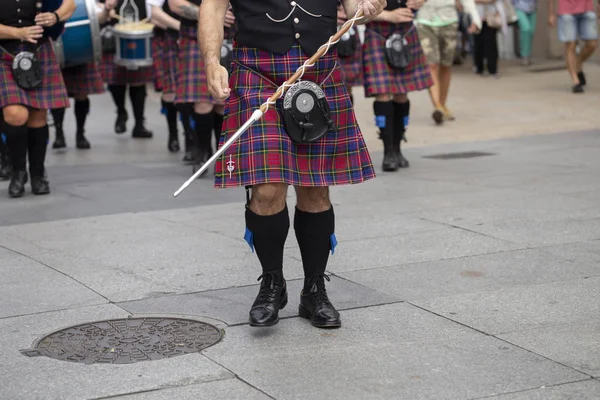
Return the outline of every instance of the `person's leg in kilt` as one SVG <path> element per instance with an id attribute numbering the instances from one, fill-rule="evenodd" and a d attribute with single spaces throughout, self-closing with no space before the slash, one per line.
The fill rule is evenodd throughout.
<path id="1" fill-rule="evenodd" d="M 55 140 L 53 144 L 53 149 L 61 149 L 66 147 L 66 142 L 64 134 L 63 126 L 65 113 L 65 108 L 60 108 L 58 109 L 54 109 L 50 110 L 53 120 L 55 131 Z"/>
<path id="2" fill-rule="evenodd" d="M 288 299 L 286 284 L 283 274 L 283 258 L 284 248 L 290 225 L 288 210 L 286 204 L 287 184 L 262 184 L 252 187 L 252 195 L 245 212 L 246 230 L 245 239 L 259 258 L 262 268 L 262 273 L 258 279 L 261 283 L 259 291 L 249 313 L 249 321 L 251 326 L 273 326 L 279 321 L 278 312 L 286 306 Z"/>
<path id="3" fill-rule="evenodd" d="M 335 233 L 335 219 L 333 207 L 330 202 L 328 187 L 302 187 L 296 186 L 297 203 L 294 219 L 294 229 L 301 254 L 304 272 L 304 286 L 300 298 L 299 313 L 301 317 L 311 320 L 313 326 L 321 328 L 336 328 L 342 326 L 339 314 L 328 298 L 325 287 L 325 280 L 330 278 L 325 274 L 330 251 L 333 253 L 336 244 Z"/>
<path id="4" fill-rule="evenodd" d="M 114 103 L 117 108 L 117 118 L 115 124 L 115 132 L 120 135 L 126 131 L 126 124 L 128 119 L 128 115 L 126 110 L 125 105 L 127 86 L 125 85 L 113 85 L 109 84 L 108 89 L 112 96 Z"/>
<path id="5" fill-rule="evenodd" d="M 213 106 L 211 103 L 201 102 L 194 105 L 194 124 L 196 148 L 197 152 L 195 156 L 195 170 L 199 169 L 209 159 L 212 154 L 212 149 L 211 145 L 212 137 L 212 133 L 214 125 L 214 117 Z"/>
<path id="6" fill-rule="evenodd" d="M 182 160 L 185 163 L 189 163 L 194 161 L 195 153 L 195 134 L 194 130 L 192 126 L 192 118 L 194 107 L 194 105 L 189 103 L 181 103 L 175 105 L 180 114 L 180 118 L 182 125 L 184 129 L 184 156 Z"/>
<path id="7" fill-rule="evenodd" d="M 130 98 L 133 110 L 135 121 L 135 125 L 132 133 L 132 137 L 137 138 L 153 138 L 153 133 L 145 128 L 144 124 L 145 122 L 145 103 L 147 94 L 146 89 L 146 84 L 131 86 L 129 88 Z"/>
<path id="8" fill-rule="evenodd" d="M 409 167 L 409 162 L 403 155 L 401 151 L 401 145 L 402 141 L 406 141 L 406 129 L 409 123 L 410 103 L 407 95 L 398 95 L 393 97 L 394 115 L 394 151 L 396 155 L 399 168 L 405 168 Z"/>
<path id="9" fill-rule="evenodd" d="M 46 152 L 49 139 L 49 129 L 46 120 L 47 113 L 46 110 L 31 110 L 28 125 L 28 135 L 27 139 L 28 145 L 29 170 L 31 179 L 31 188 L 34 195 L 42 195 L 50 193 L 49 183 L 46 176 L 45 164 Z"/>
<path id="10" fill-rule="evenodd" d="M 3 122 L 2 131 L 6 138 L 6 142 L 12 165 L 12 171 L 11 180 L 9 186 L 9 196 L 13 198 L 22 197 L 25 192 L 25 185 L 29 179 L 26 171 L 27 155 L 27 141 L 28 135 L 27 122 L 29 118 L 29 113 L 28 109 L 20 105 L 11 105 L 3 108 Z"/>
<path id="11" fill-rule="evenodd" d="M 0 133 L 0 181 L 10 180 L 12 173 L 12 165 L 10 161 L 9 153 L 8 148 L 6 144 L 6 136 L 4 133 Z M 4 121 L 2 112 L 0 110 L 0 132 L 4 125 Z"/>
<path id="12" fill-rule="evenodd" d="M 394 148 L 395 129 L 394 126 L 394 106 L 389 95 L 378 95 L 373 105 L 376 125 L 380 131 L 380 138 L 382 139 L 384 147 L 384 156 L 382 166 L 383 171 L 398 171 L 398 160 Z"/>
<path id="13" fill-rule="evenodd" d="M 162 110 L 166 118 L 169 133 L 167 147 L 170 152 L 174 153 L 180 150 L 178 135 L 178 127 L 177 118 L 178 110 L 173 102 L 174 98 L 174 94 L 168 94 L 164 93 L 162 97 L 161 102 Z"/>
<path id="14" fill-rule="evenodd" d="M 76 147 L 79 149 L 90 149 L 91 145 L 85 136 L 85 125 L 90 109 L 90 99 L 86 96 L 77 96 L 75 99 L 74 111 L 76 122 Z"/>

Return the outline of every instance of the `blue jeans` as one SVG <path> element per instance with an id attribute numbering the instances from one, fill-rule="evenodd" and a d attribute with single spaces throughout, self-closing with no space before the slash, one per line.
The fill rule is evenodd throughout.
<path id="1" fill-rule="evenodd" d="M 583 13 L 570 15 L 571 14 L 559 15 L 558 20 L 558 34 L 560 42 L 574 42 L 580 39 L 585 41 L 596 40 L 598 39 L 597 17 L 595 12 L 591 11 Z"/>

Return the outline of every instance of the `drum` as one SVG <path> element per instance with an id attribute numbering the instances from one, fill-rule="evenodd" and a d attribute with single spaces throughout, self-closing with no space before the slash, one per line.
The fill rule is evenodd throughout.
<path id="1" fill-rule="evenodd" d="M 91 62 L 100 63 L 102 51 L 101 46 L 100 27 L 96 12 L 96 4 L 95 0 L 75 0 L 76 5 L 76 9 L 73 15 L 65 24 L 65 29 L 61 36 L 53 42 L 54 50 L 61 67 L 62 68 L 87 64 Z"/>
<path id="2" fill-rule="evenodd" d="M 128 69 L 134 70 L 143 67 L 148 67 L 153 66 L 152 47 L 151 41 L 153 34 L 154 25 L 142 22 L 137 22 L 133 23 L 126 23 L 118 24 L 114 26 L 113 34 L 116 38 L 116 44 L 115 63 Z"/>

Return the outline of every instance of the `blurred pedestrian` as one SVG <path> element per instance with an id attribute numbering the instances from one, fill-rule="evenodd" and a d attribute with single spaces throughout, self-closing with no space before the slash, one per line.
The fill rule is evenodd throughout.
<path id="1" fill-rule="evenodd" d="M 500 11 L 498 2 L 494 0 L 475 0 L 477 6 L 477 10 L 482 20 L 482 28 L 478 33 L 474 35 L 474 52 L 475 72 L 480 75 L 483 75 L 486 68 L 490 75 L 497 76 L 498 70 L 498 60 L 499 56 L 497 38 L 498 31 L 506 22 L 504 17 Z"/>
<path id="2" fill-rule="evenodd" d="M 518 20 L 520 42 L 520 54 L 523 65 L 527 66 L 531 64 L 531 55 L 533 39 L 536 27 L 537 5 L 537 0 L 513 0 Z"/>

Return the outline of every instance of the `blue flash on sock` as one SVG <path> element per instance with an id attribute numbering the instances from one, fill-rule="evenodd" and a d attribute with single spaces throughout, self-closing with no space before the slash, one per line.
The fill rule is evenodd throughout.
<path id="1" fill-rule="evenodd" d="M 162 115 L 166 115 L 167 113 L 167 111 L 165 107 L 162 107 L 160 112 L 161 112 Z"/>
<path id="2" fill-rule="evenodd" d="M 191 129 L 195 130 L 196 124 L 196 120 L 195 122 L 194 118 L 190 118 L 190 125 Z"/>
<path id="3" fill-rule="evenodd" d="M 386 117 L 384 116 L 375 116 L 375 125 L 379 128 L 385 128 L 386 126 Z"/>
<path id="4" fill-rule="evenodd" d="M 332 234 L 330 237 L 331 252 L 332 256 L 335 252 L 335 247 L 336 247 L 338 243 L 335 234 Z"/>
<path id="5" fill-rule="evenodd" d="M 409 125 L 409 116 L 405 116 L 404 119 L 404 125 L 405 127 Z"/>
<path id="6" fill-rule="evenodd" d="M 6 140 L 6 135 L 3 133 L 0 134 L 0 138 L 4 144 L 5 142 L 6 144 L 7 138 Z"/>
<path id="7" fill-rule="evenodd" d="M 254 254 L 253 234 L 246 226 L 245 236 L 244 234 L 244 240 L 247 242 L 251 249 Z"/>

